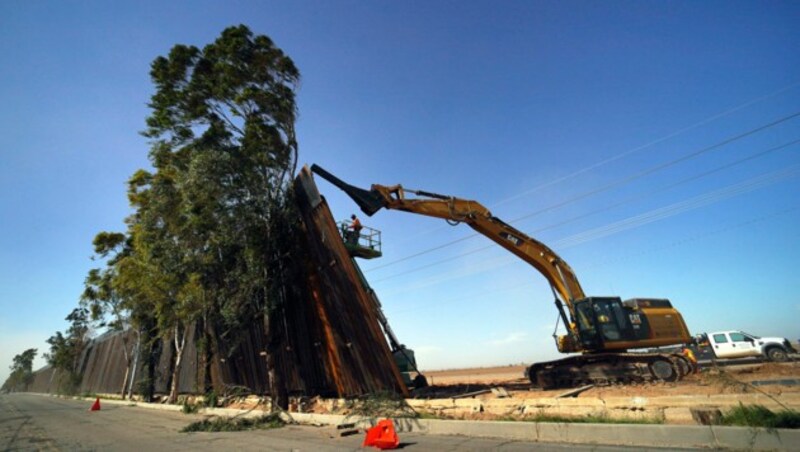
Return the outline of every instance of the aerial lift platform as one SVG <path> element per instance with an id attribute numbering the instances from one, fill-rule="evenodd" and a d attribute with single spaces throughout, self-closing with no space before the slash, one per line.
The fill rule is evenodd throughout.
<path id="1" fill-rule="evenodd" d="M 366 259 L 370 259 L 377 258 L 382 256 L 381 245 L 381 231 L 369 227 L 363 226 L 360 231 L 355 231 L 350 228 L 348 221 L 344 220 L 337 224 L 346 248 L 351 257 L 358 257 Z"/>
<path id="2" fill-rule="evenodd" d="M 419 388 L 428 386 L 427 380 L 424 375 L 419 372 L 415 358 L 414 351 L 401 344 L 389 324 L 377 295 L 369 284 L 355 258 L 372 259 L 382 257 L 381 244 L 381 231 L 363 225 L 359 231 L 352 230 L 348 221 L 344 220 L 337 223 L 344 244 L 352 260 L 364 288 L 373 301 L 377 317 L 390 343 L 391 351 L 405 384 L 410 388 Z"/>

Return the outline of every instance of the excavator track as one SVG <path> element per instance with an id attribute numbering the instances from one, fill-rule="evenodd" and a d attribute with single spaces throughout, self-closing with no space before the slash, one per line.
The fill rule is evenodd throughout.
<path id="1" fill-rule="evenodd" d="M 566 388 L 590 384 L 600 385 L 623 384 L 664 381 L 671 382 L 680 380 L 691 371 L 691 364 L 683 355 L 671 353 L 600 353 L 580 355 L 553 361 L 533 364 L 526 370 L 526 375 L 533 385 L 543 389 Z"/>

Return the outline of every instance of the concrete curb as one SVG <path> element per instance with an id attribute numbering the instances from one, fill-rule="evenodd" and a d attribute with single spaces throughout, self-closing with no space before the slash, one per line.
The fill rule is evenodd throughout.
<path id="1" fill-rule="evenodd" d="M 393 420 L 397 431 L 449 436 L 460 436 L 503 439 L 521 441 L 613 446 L 681 448 L 713 448 L 759 450 L 798 450 L 800 446 L 800 430 L 779 429 L 770 432 L 765 429 L 740 427 L 616 424 L 550 423 L 502 421 L 468 421 L 400 418 Z M 301 424 L 318 425 L 337 425 L 347 422 L 353 422 L 362 427 L 374 425 L 378 419 L 355 419 L 340 415 L 301 413 L 289 413 L 293 420 Z"/>
<path id="2" fill-rule="evenodd" d="M 515 421 L 470 421 L 399 418 L 394 420 L 396 431 L 424 434 L 505 439 L 515 441 L 617 446 L 680 448 L 713 448 L 759 450 L 800 450 L 800 430 L 780 429 L 770 431 L 766 429 L 742 427 L 618 424 L 545 423 Z M 308 413 L 285 413 L 281 416 L 286 420 L 306 425 L 333 426 L 345 423 L 354 423 L 361 428 L 375 425 L 377 418 L 358 418 L 341 415 Z M 246 410 L 223 408 L 204 408 L 198 414 L 225 416 L 257 417 L 266 414 L 261 410 Z M 102 404 L 122 405 L 169 411 L 181 411 L 182 406 L 103 399 Z M 72 397 L 73 399 L 90 401 L 94 398 Z"/>
<path id="3" fill-rule="evenodd" d="M 800 445 L 800 432 L 793 430 L 779 430 L 771 433 L 763 429 L 753 429 L 736 427 L 615 424 L 539 423 L 478 421 L 474 422 L 434 420 L 425 420 L 421 426 L 428 434 L 500 438 L 511 440 L 617 446 L 685 448 L 701 447 L 706 448 L 727 448 L 757 450 L 796 450 Z"/>

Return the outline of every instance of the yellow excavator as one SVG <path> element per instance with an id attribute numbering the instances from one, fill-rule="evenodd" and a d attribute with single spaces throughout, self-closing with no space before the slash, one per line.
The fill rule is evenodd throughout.
<path id="1" fill-rule="evenodd" d="M 555 337 L 559 352 L 576 354 L 563 359 L 532 364 L 525 372 L 532 384 L 543 388 L 572 387 L 587 384 L 606 384 L 651 381 L 676 381 L 690 372 L 692 363 L 681 354 L 655 351 L 630 351 L 692 343 L 692 338 L 681 315 L 667 299 L 637 298 L 623 301 L 618 297 L 593 297 L 585 294 L 573 270 L 550 248 L 499 219 L 478 202 L 424 191 L 405 189 L 400 185 L 386 186 L 374 184 L 367 190 L 347 184 L 317 165 L 312 165 L 311 170 L 347 193 L 359 206 L 364 213 L 371 216 L 383 208 L 444 219 L 451 224 L 464 223 L 532 266 L 544 276 L 551 286 L 560 320 L 565 324 L 567 334 Z"/>

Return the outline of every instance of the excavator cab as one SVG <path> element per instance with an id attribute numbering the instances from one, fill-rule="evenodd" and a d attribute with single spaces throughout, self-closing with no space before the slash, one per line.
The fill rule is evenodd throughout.
<path id="1" fill-rule="evenodd" d="M 575 307 L 578 317 L 578 324 L 583 348 L 587 350 L 594 350 L 603 349 L 605 344 L 611 342 L 616 342 L 634 339 L 630 324 L 630 320 L 624 311 L 621 300 L 616 297 L 589 297 L 575 302 Z"/>
<path id="2" fill-rule="evenodd" d="M 350 227 L 350 222 L 345 220 L 338 223 L 339 230 L 346 248 L 351 257 L 358 257 L 366 259 L 370 259 L 377 258 L 382 256 L 381 245 L 381 231 L 369 227 L 363 226 L 359 230 L 355 230 Z"/>
<path id="3" fill-rule="evenodd" d="M 674 337 L 681 337 L 682 322 L 669 301 L 664 299 L 638 299 L 622 301 L 617 297 L 589 297 L 575 302 L 575 309 L 578 319 L 577 324 L 584 350 L 609 350 L 631 348 L 639 341 L 664 339 L 669 340 Z M 654 332 L 652 322 L 656 322 L 656 329 Z"/>

